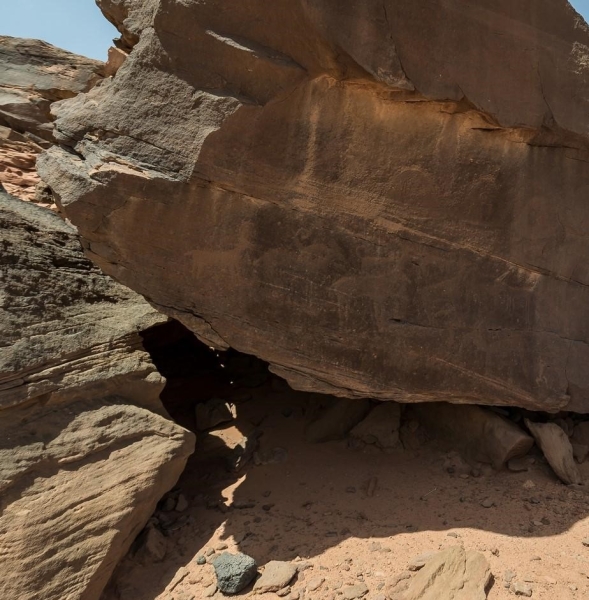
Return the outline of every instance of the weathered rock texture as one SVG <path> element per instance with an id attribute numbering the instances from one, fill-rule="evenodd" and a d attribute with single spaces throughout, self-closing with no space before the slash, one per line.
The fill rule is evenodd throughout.
<path id="1" fill-rule="evenodd" d="M 589 239 L 586 234 L 589 217 L 589 29 L 565 0 L 538 0 L 534 2 L 433 0 L 227 2 L 223 0 L 101 0 L 105 12 L 123 34 L 122 47 L 135 47 L 113 80 L 58 106 L 57 137 L 77 153 L 52 148 L 40 161 L 41 174 L 59 196 L 62 207 L 81 232 L 87 252 L 100 267 L 188 326 L 209 343 L 258 355 L 297 388 L 353 397 L 364 396 L 410 402 L 427 400 L 521 406 L 549 410 L 589 411 Z"/>
<path id="2" fill-rule="evenodd" d="M 0 36 L 0 183 L 12 194 L 27 200 L 39 199 L 38 186 L 40 181 L 35 168 L 36 157 L 54 141 L 51 108 L 54 102 L 73 97 L 88 90 L 103 79 L 104 64 L 57 48 L 42 41 Z"/>
<path id="3" fill-rule="evenodd" d="M 436 554 L 427 561 L 424 567 L 411 582 L 406 592 L 401 596 L 402 600 L 486 600 L 487 592 L 492 576 L 489 564 L 483 554 L 472 550 L 466 550 L 460 546 L 455 546 L 444 550 Z"/>
<path id="4" fill-rule="evenodd" d="M 139 332 L 166 319 L 134 293 L 105 276 L 84 257 L 75 230 L 50 211 L 0 193 L 0 479 L 0 597 L 27 600 L 97 599 L 115 566 L 152 513 L 159 498 L 174 485 L 193 447 L 193 435 L 166 419 L 158 397 L 164 382 L 142 346 Z"/>

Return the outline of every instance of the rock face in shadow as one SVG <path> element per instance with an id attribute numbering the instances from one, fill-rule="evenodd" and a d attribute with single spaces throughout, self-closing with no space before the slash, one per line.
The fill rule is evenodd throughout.
<path id="1" fill-rule="evenodd" d="M 137 295 L 101 273 L 83 254 L 75 230 L 54 213 L 0 193 L 0 460 L 0 553 L 4 567 L 0 576 L 0 597 L 27 600 L 97 599 L 116 565 L 149 518 L 161 496 L 175 484 L 193 447 L 193 435 L 169 420 L 158 398 L 164 382 L 142 346 L 140 331 L 167 320 Z"/>
<path id="2" fill-rule="evenodd" d="M 390 0 L 361 2 L 326 0 L 228 3 L 224 0 L 147 1 L 102 0 L 103 10 L 118 26 L 131 55 L 112 80 L 57 107 L 56 136 L 76 152 L 53 148 L 39 160 L 42 176 L 53 188 L 65 213 L 79 229 L 87 253 L 107 273 L 142 294 L 163 311 L 181 320 L 208 344 L 258 355 L 297 389 L 405 402 L 440 401 L 518 406 L 544 410 L 589 411 L 589 270 L 587 237 L 589 174 L 589 29 L 566 0 L 539 0 L 533 3 Z"/>
<path id="3" fill-rule="evenodd" d="M 0 36 L 0 183 L 12 194 L 27 200 L 35 200 L 38 196 L 37 187 L 40 182 L 35 166 L 37 156 L 54 142 L 51 108 L 52 104 L 87 91 L 104 78 L 104 63 L 77 55 L 60 49 L 39 40 L 35 40 Z"/>

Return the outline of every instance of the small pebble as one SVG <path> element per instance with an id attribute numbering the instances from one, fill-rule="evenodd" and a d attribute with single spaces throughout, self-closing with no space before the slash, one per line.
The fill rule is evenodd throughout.
<path id="1" fill-rule="evenodd" d="M 323 577 L 315 577 L 308 582 L 307 586 L 307 590 L 310 591 L 315 591 L 321 587 L 321 586 L 325 580 Z"/>
<path id="2" fill-rule="evenodd" d="M 182 512 L 186 510 L 189 506 L 189 504 L 186 498 L 183 494 L 180 494 L 177 501 L 175 506 L 175 510 L 178 512 Z"/>
<path id="3" fill-rule="evenodd" d="M 532 597 L 532 589 L 530 585 L 526 583 L 519 582 L 515 582 L 511 584 L 511 589 L 515 595 L 518 595 L 526 597 Z"/>
<path id="4" fill-rule="evenodd" d="M 493 507 L 495 503 L 494 502 L 493 500 L 489 498 L 485 498 L 481 503 L 481 506 L 485 508 L 489 508 Z"/>

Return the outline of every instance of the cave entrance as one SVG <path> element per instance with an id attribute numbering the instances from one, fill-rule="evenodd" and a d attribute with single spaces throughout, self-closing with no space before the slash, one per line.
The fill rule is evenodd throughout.
<path id="1" fill-rule="evenodd" d="M 568 486 L 559 481 L 536 444 L 501 468 L 477 459 L 489 429 L 507 424 L 497 435 L 503 441 L 510 431 L 526 431 L 525 419 L 558 426 L 569 440 L 586 427 L 583 416 L 534 414 L 516 409 L 480 407 L 450 409 L 450 416 L 428 408 L 339 398 L 295 391 L 271 372 L 262 360 L 233 351 L 218 352 L 201 343 L 179 323 L 172 322 L 145 332 L 145 347 L 168 382 L 161 398 L 171 417 L 197 434 L 197 447 L 176 487 L 162 499 L 147 528 L 153 535 L 142 534 L 114 576 L 102 600 L 196 600 L 225 597 L 217 589 L 213 560 L 224 552 L 249 554 L 262 569 L 271 559 L 295 564 L 297 573 L 276 597 L 338 599 L 357 591 L 365 598 L 397 598 L 418 572 L 415 556 L 457 546 L 480 553 L 497 581 L 488 597 L 510 598 L 508 571 L 514 582 L 530 584 L 540 597 L 558 597 L 573 588 L 589 593 L 588 578 L 579 574 L 580 534 L 589 530 L 588 499 L 584 486 Z M 443 435 L 431 435 L 442 420 L 450 421 L 449 432 L 455 443 L 466 426 L 483 431 L 474 444 L 459 447 Z M 577 464 L 584 481 L 589 480 L 589 464 Z M 255 598 L 251 584 L 238 597 Z M 558 546 L 548 543 L 558 535 Z M 481 411 L 487 420 L 480 424 Z"/>

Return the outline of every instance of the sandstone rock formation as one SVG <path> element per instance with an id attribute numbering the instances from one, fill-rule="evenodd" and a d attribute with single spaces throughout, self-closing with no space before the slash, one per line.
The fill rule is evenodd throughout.
<path id="1" fill-rule="evenodd" d="M 158 398 L 164 382 L 142 346 L 139 331 L 167 320 L 137 295 L 104 275 L 84 257 L 75 230 L 53 213 L 0 192 L 0 439 L 0 552 L 3 567 L 0 574 L 0 597 L 27 600 L 97 599 L 115 566 L 148 519 L 160 497 L 175 484 L 193 447 L 193 435 L 167 419 Z"/>
<path id="2" fill-rule="evenodd" d="M 12 194 L 27 200 L 35 200 L 38 194 L 37 187 L 40 181 L 35 168 L 36 157 L 54 142 L 51 109 L 53 103 L 87 91 L 104 78 L 104 64 L 60 49 L 41 41 L 0 36 L 0 183 Z"/>
<path id="3" fill-rule="evenodd" d="M 483 554 L 472 550 L 466 550 L 461 546 L 455 546 L 441 551 L 430 558 L 409 585 L 407 591 L 398 600 L 485 600 L 492 577 L 489 564 Z"/>
<path id="4" fill-rule="evenodd" d="M 103 10 L 124 35 L 119 47 L 134 50 L 112 80 L 57 107 L 56 137 L 71 150 L 53 148 L 39 160 L 42 176 L 53 188 L 65 213 L 79 229 L 88 255 L 106 272 L 148 298 L 158 308 L 182 321 L 210 345 L 235 348 L 263 358 L 295 387 L 350 397 L 511 405 L 546 410 L 589 411 L 589 261 L 587 192 L 589 188 L 589 29 L 566 0 L 541 0 L 531 3 L 443 0 L 292 1 L 228 3 L 224 0 L 100 0 Z"/>

